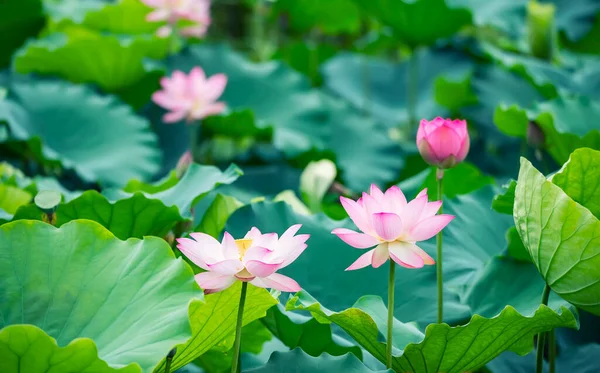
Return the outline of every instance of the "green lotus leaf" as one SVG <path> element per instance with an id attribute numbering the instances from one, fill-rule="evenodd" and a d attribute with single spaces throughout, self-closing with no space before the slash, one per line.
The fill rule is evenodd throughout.
<path id="1" fill-rule="evenodd" d="M 13 54 L 28 38 L 37 35 L 42 28 L 45 22 L 43 12 L 42 0 L 8 0 L 0 2 L 0 35 L 2 35 L 2 41 L 0 44 L 0 67 L 5 67 L 9 65 Z"/>
<path id="2" fill-rule="evenodd" d="M 394 319 L 393 362 L 394 371 L 410 373 L 442 372 L 457 373 L 475 370 L 483 366 L 504 351 L 508 350 L 524 355 L 533 349 L 533 335 L 559 327 L 578 328 L 578 321 L 573 310 L 563 307 L 557 312 L 542 304 L 531 317 L 525 317 L 510 306 L 506 306 L 496 317 L 488 318 L 476 315 L 464 326 L 451 327 L 446 324 L 432 324 L 427 327 L 425 335 L 413 326 Z M 359 299 L 353 307 L 340 312 L 334 312 L 324 308 L 305 292 L 301 292 L 287 302 L 286 309 L 310 311 L 319 321 L 335 323 L 382 363 L 386 361 L 386 344 L 380 341 L 379 334 L 387 329 L 387 310 L 380 297 L 366 296 Z"/>
<path id="3" fill-rule="evenodd" d="M 168 39 L 161 39 L 157 37 L 141 35 L 122 37 L 106 34 L 82 28 L 72 28 L 63 33 L 53 33 L 41 39 L 28 42 L 14 57 L 13 68 L 18 73 L 33 73 L 58 76 L 76 83 L 94 83 L 107 92 L 114 93 L 138 107 L 146 103 L 153 91 L 159 88 L 158 81 L 165 71 L 156 63 L 148 59 L 163 59 L 168 51 Z"/>
<path id="4" fill-rule="evenodd" d="M 342 52 L 329 60 L 322 66 L 322 71 L 325 87 L 334 93 L 350 102 L 354 107 L 372 115 L 379 121 L 390 126 L 395 126 L 399 123 L 404 123 L 408 121 L 407 104 L 408 100 L 406 87 L 409 67 L 409 62 L 405 61 L 399 64 L 355 53 Z M 419 49 L 415 57 L 418 68 L 418 87 L 416 107 L 416 114 L 418 118 L 431 116 L 432 112 L 442 116 L 447 111 L 434 101 L 436 78 L 443 77 L 448 81 L 457 82 L 463 82 L 468 79 L 473 69 L 473 62 L 466 56 L 457 52 L 442 50 Z M 394 10 L 393 14 L 407 15 Z M 374 1 L 369 4 L 378 3 Z M 425 2 L 421 1 L 416 4 Z"/>
<path id="5" fill-rule="evenodd" d="M 488 175 L 483 174 L 477 167 L 467 162 L 463 162 L 452 168 L 444 171 L 443 190 L 444 195 L 448 198 L 453 198 L 459 195 L 469 194 L 486 186 L 495 184 L 494 178 Z M 427 188 L 430 200 L 437 200 L 437 185 L 436 172 L 434 168 L 430 167 L 428 174 L 420 190 Z"/>
<path id="6" fill-rule="evenodd" d="M 309 216 L 297 214 L 287 204 L 262 202 L 242 207 L 233 214 L 226 224 L 226 230 L 235 236 L 243 236 L 251 226 L 257 226 L 261 231 L 282 233 L 293 224 L 302 223 L 301 233 L 311 234 L 307 250 L 290 266 L 283 269 L 283 273 L 295 278 L 303 288 L 310 292 L 328 306 L 339 308 L 349 308 L 357 298 L 365 294 L 386 295 L 387 283 L 387 264 L 378 269 L 368 268 L 357 271 L 343 271 L 361 255 L 359 251 L 349 246 L 330 233 L 334 228 L 342 227 L 356 229 L 349 220 L 336 222 L 321 214 Z M 471 314 L 468 307 L 459 301 L 458 294 L 463 294 L 465 286 L 491 257 L 501 252 L 505 247 L 504 233 L 512 223 L 512 218 L 495 212 L 488 207 L 495 193 L 493 187 L 485 187 L 473 193 L 446 200 L 444 204 L 444 212 L 458 216 L 444 231 L 444 238 L 445 320 L 453 324 L 469 318 Z M 398 294 L 395 312 L 402 319 L 427 323 L 436 319 L 436 276 L 434 266 L 416 270 L 401 269 L 397 276 L 396 286 L 406 290 Z M 431 240 L 418 244 L 435 258 L 435 241 Z M 344 291 L 330 291 L 330 289 L 344 289 Z M 465 230 L 471 233 L 465 236 Z M 318 250 L 324 247 L 328 250 Z"/>
<path id="7" fill-rule="evenodd" d="M 268 362 L 264 366 L 248 370 L 247 373 L 323 373 L 336 372 L 359 373 L 378 373 L 391 372 L 391 370 L 383 370 L 373 371 L 361 363 L 360 360 L 351 354 L 340 356 L 332 356 L 325 354 L 318 357 L 313 357 L 307 354 L 300 349 L 295 349 L 289 352 L 274 352 L 271 356 Z"/>
<path id="8" fill-rule="evenodd" d="M 90 338 L 98 348 L 98 356 L 111 367 L 118 368 L 137 363 L 147 373 L 177 344 L 186 342 L 190 335 L 188 312 L 190 300 L 201 293 L 194 281 L 192 271 L 181 259 L 175 259 L 171 249 L 163 240 L 151 237 L 121 241 L 97 223 L 86 220 L 74 221 L 57 228 L 42 222 L 23 220 L 0 225 L 0 272 L 4 274 L 0 280 L 0 311 L 2 315 L 0 327 L 26 323 L 39 327 L 61 347 L 79 338 Z"/>
<path id="9" fill-rule="evenodd" d="M 233 197 L 221 194 L 217 194 L 215 198 L 204 214 L 199 225 L 194 231 L 197 232 L 203 232 L 217 238 L 223 230 L 228 219 L 235 211 L 244 205 L 242 202 Z"/>
<path id="10" fill-rule="evenodd" d="M 430 45 L 435 43 L 438 39 L 450 37 L 454 34 L 463 26 L 471 23 L 471 15 L 468 10 L 460 8 L 450 8 L 444 0 L 422 0 L 418 1 L 394 0 L 383 0 L 363 1 L 355 0 L 360 7 L 367 13 L 393 29 L 400 41 L 414 47 L 422 45 Z"/>
<path id="11" fill-rule="evenodd" d="M 234 333 L 235 329 L 241 289 L 241 283 L 238 281 L 231 287 L 223 291 L 212 294 L 206 295 L 204 301 L 195 301 L 190 305 L 189 316 L 192 328 L 192 338 L 182 345 L 177 346 L 177 352 L 172 362 L 171 370 L 173 371 L 191 362 Z M 249 285 L 244 311 L 242 324 L 245 325 L 264 316 L 267 310 L 279 302 L 267 290 Z M 165 366 L 164 359 L 153 372 L 164 372 Z"/>
<path id="12" fill-rule="evenodd" d="M 0 213 L 5 213 L 0 218 L 8 220 L 11 219 L 19 207 L 27 204 L 31 201 L 33 196 L 27 191 L 14 186 L 9 185 L 5 184 L 0 184 Z"/>
<path id="13" fill-rule="evenodd" d="M 360 11 L 356 4 L 351 0 L 332 0 L 323 2 L 319 0 L 310 0 L 299 3 L 293 0 L 282 0 L 274 4 L 276 10 L 287 15 L 289 20 L 289 27 L 294 30 L 300 32 L 310 32 L 313 28 L 317 28 L 322 32 L 326 34 L 355 33 L 359 31 L 361 24 L 361 16 Z"/>
<path id="14" fill-rule="evenodd" d="M 148 179 L 158 171 L 160 159 L 156 135 L 151 131 L 149 122 L 135 115 L 131 109 L 112 96 L 102 96 L 95 93 L 88 87 L 55 81 L 15 82 L 11 88 L 11 99 L 0 101 L 0 120 L 7 120 L 12 138 L 23 141 L 38 137 L 42 143 L 41 151 L 46 158 L 61 161 L 65 168 L 72 168 L 86 181 L 120 185 L 132 178 Z"/>
<path id="15" fill-rule="evenodd" d="M 350 352 L 362 359 L 362 351 L 358 347 L 341 337 L 333 333 L 331 325 L 323 324 L 311 317 L 296 312 L 286 311 L 283 305 L 277 305 L 277 307 L 273 307 L 267 311 L 267 315 L 261 319 L 262 323 L 280 340 L 288 347 L 292 349 L 299 347 L 305 352 L 312 356 L 317 357 L 323 353 L 325 353 L 336 356 L 343 355 Z"/>
<path id="16" fill-rule="evenodd" d="M 31 325 L 11 325 L 0 330 L 0 370 L 4 373 L 19 373 L 23 372 L 32 373 L 57 372 L 88 373 L 135 373 L 142 372 L 138 364 L 132 364 L 122 368 L 112 368 L 99 358 L 97 347 L 90 338 L 78 338 L 64 347 L 59 347 L 54 339 L 35 326 Z"/>
<path id="17" fill-rule="evenodd" d="M 509 184 L 504 186 L 503 192 L 495 196 L 492 203 L 492 208 L 498 212 L 511 215 L 513 214 L 514 198 L 517 183 L 515 180 L 511 180 Z"/>
<path id="18" fill-rule="evenodd" d="M 549 181 L 526 159 L 522 158 L 520 171 L 515 196 L 514 218 L 517 229 L 538 270 L 550 288 L 564 299 L 580 308 L 595 314 L 600 314 L 600 253 L 600 222 L 590 211 L 573 200 L 558 186 Z M 597 187 L 598 179 L 588 181 Z"/>
<path id="19" fill-rule="evenodd" d="M 576 202 L 589 210 L 595 217 L 600 219 L 600 151 L 594 150 L 587 148 L 581 148 L 574 151 L 565 164 L 551 179 L 552 183 L 558 186 L 570 197 Z"/>

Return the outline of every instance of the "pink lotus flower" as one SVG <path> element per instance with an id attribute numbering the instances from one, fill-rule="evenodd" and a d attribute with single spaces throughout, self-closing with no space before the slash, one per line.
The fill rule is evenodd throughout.
<path id="1" fill-rule="evenodd" d="M 437 117 L 431 121 L 421 120 L 417 135 L 417 145 L 420 153 L 424 160 L 431 165 L 444 169 L 453 167 L 464 160 L 469 150 L 470 142 L 466 121 L 458 119 L 454 120 Z"/>
<path id="2" fill-rule="evenodd" d="M 442 205 L 442 201 L 428 202 L 427 190 L 422 190 L 414 200 L 408 203 L 401 189 L 394 185 L 384 193 L 376 186 L 372 185 L 369 194 L 365 193 L 357 202 L 340 196 L 341 203 L 351 219 L 363 233 L 344 228 L 336 228 L 332 232 L 349 245 L 361 249 L 377 246 L 360 257 L 346 270 L 355 270 L 371 265 L 375 268 L 380 267 L 390 258 L 398 264 L 407 268 L 420 268 L 426 265 L 435 264 L 434 260 L 423 250 L 416 245 L 417 241 L 427 240 L 435 235 L 445 227 L 455 216 L 449 215 L 435 215 Z"/>
<path id="3" fill-rule="evenodd" d="M 201 119 L 207 116 L 221 113 L 225 108 L 225 103 L 216 101 L 222 94 L 225 88 L 227 81 L 227 77 L 223 74 L 216 74 L 207 79 L 203 70 L 199 67 L 194 67 L 188 75 L 180 71 L 173 72 L 172 78 L 164 77 L 160 80 L 163 90 L 154 93 L 152 99 L 155 103 L 170 111 L 170 112 L 164 115 L 163 120 L 167 123 L 177 122 L 185 118 L 189 122 L 197 119 Z"/>
<path id="4" fill-rule="evenodd" d="M 161 37 L 166 37 L 170 35 L 179 21 L 191 22 L 193 26 L 188 26 L 181 29 L 182 36 L 192 36 L 200 38 L 205 35 L 207 29 L 211 22 L 210 11 L 210 0 L 142 0 L 144 4 L 155 9 L 145 19 L 150 22 L 157 22 L 166 21 L 168 24 L 162 27 L 157 31 L 157 35 Z"/>
<path id="5" fill-rule="evenodd" d="M 298 224 L 292 226 L 278 238 L 276 233 L 262 234 L 255 226 L 241 239 L 236 240 L 226 231 L 221 243 L 209 235 L 202 233 L 190 233 L 192 239 L 182 238 L 177 239 L 180 251 L 194 263 L 207 271 L 196 275 L 196 281 L 208 294 L 226 289 L 237 280 L 248 282 L 259 287 L 275 289 L 288 292 L 296 292 L 302 289 L 295 280 L 275 272 L 291 264 L 308 247 L 305 243 L 309 236 L 308 234 L 295 235 L 302 225 Z"/>

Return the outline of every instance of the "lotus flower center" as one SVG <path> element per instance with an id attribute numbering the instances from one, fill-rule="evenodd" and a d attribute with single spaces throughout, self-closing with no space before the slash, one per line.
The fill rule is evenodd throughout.
<path id="1" fill-rule="evenodd" d="M 236 239 L 235 242 L 238 248 L 240 256 L 241 261 L 247 251 L 252 245 L 252 239 Z"/>

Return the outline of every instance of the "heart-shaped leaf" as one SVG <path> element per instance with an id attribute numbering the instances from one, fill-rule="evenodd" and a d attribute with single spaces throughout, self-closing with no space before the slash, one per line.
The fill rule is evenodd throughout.
<path id="1" fill-rule="evenodd" d="M 43 146 L 42 153 L 49 159 L 60 160 L 66 168 L 73 168 L 86 181 L 93 182 L 98 181 L 109 184 L 122 184 L 132 178 L 148 179 L 158 171 L 160 159 L 156 135 L 150 131 L 150 123 L 144 119 L 135 115 L 131 109 L 112 96 L 102 96 L 93 92 L 90 88 L 65 82 L 38 81 L 15 83 L 11 88 L 12 100 L 0 101 L 0 120 L 7 120 L 13 138 L 20 140 L 27 140 L 33 137 L 40 137 Z"/>
<path id="2" fill-rule="evenodd" d="M 193 297 L 201 295 L 189 267 L 181 259 L 175 259 L 171 249 L 163 240 L 151 237 L 121 241 L 97 223 L 85 220 L 74 221 L 57 228 L 41 222 L 23 220 L 0 225 L 0 271 L 4 274 L 0 280 L 0 299 L 1 327 L 17 324 L 31 324 L 40 328 L 56 341 L 59 346 L 65 346 L 76 338 L 92 338 L 98 349 L 98 356 L 112 367 L 126 366 L 135 362 L 146 372 L 152 369 L 174 345 L 185 342 L 190 335 L 188 304 Z"/>
<path id="3" fill-rule="evenodd" d="M 194 301 L 190 306 L 189 316 L 192 328 L 192 337 L 185 344 L 177 346 L 177 352 L 172 362 L 171 369 L 173 371 L 189 363 L 235 332 L 237 314 L 242 284 L 238 281 L 231 287 L 223 291 L 212 294 L 206 295 L 204 301 Z M 267 290 L 248 285 L 247 297 L 245 305 L 242 324 L 245 325 L 264 316 L 267 310 L 279 302 Z M 165 372 L 165 360 L 154 369 L 156 373 Z"/>
<path id="4" fill-rule="evenodd" d="M 0 330 L 0 368 L 3 373 L 18 373 L 22 372 L 35 373 L 42 373 L 51 371 L 72 372 L 117 373 L 142 373 L 141 368 L 136 363 L 122 368 L 112 368 L 99 358 L 97 348 L 92 340 L 88 338 L 79 338 L 63 347 L 59 347 L 54 339 L 35 326 L 31 325 L 11 325 Z"/>
<path id="5" fill-rule="evenodd" d="M 514 218 L 517 229 L 539 272 L 552 290 L 571 303 L 594 314 L 600 314 L 600 240 L 600 222 L 589 210 L 574 201 L 558 186 L 549 181 L 526 159 L 522 158 L 520 171 L 515 196 Z M 586 187 L 595 188 L 600 180 L 596 179 L 588 179 Z"/>
<path id="6" fill-rule="evenodd" d="M 491 318 L 486 318 L 476 315 L 464 326 L 451 327 L 446 324 L 432 324 L 428 326 L 424 335 L 413 326 L 394 320 L 393 361 L 393 371 L 411 373 L 442 372 L 457 373 L 475 370 L 483 366 L 503 351 L 510 350 L 522 355 L 528 353 L 533 347 L 533 336 L 537 333 L 550 330 L 555 327 L 565 327 L 578 328 L 578 322 L 573 310 L 563 307 L 557 312 L 542 304 L 530 318 L 519 314 L 513 307 L 508 306 L 499 314 Z M 362 297 L 352 308 L 339 312 L 333 312 L 324 308 L 304 291 L 289 300 L 285 308 L 310 311 L 318 320 L 337 324 L 382 363 L 386 361 L 386 343 L 380 342 L 379 332 L 387 330 L 386 319 L 387 311 L 381 298 L 373 296 Z"/>

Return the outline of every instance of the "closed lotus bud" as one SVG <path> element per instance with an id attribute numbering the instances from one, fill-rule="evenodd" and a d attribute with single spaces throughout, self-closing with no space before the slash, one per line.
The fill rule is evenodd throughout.
<path id="1" fill-rule="evenodd" d="M 176 174 L 178 179 L 181 179 L 189 167 L 192 162 L 193 164 L 193 159 L 192 155 L 190 151 L 186 151 L 180 158 L 177 163 L 176 168 Z"/>
<path id="2" fill-rule="evenodd" d="M 528 145 L 536 149 L 543 148 L 545 144 L 545 136 L 542 130 L 536 122 L 530 121 L 527 128 L 527 141 Z"/>
<path id="3" fill-rule="evenodd" d="M 557 34 L 555 26 L 555 8 L 554 4 L 548 3 L 541 3 L 533 0 L 528 3 L 527 10 L 527 30 L 528 42 L 531 54 L 535 57 L 550 61 L 553 57 L 556 46 L 556 40 Z"/>
<path id="4" fill-rule="evenodd" d="M 458 119 L 454 120 L 437 117 L 431 121 L 421 120 L 417 135 L 417 146 L 422 157 L 429 164 L 437 167 L 443 169 L 451 168 L 463 161 L 468 153 L 470 145 L 470 141 L 466 121 Z"/>

